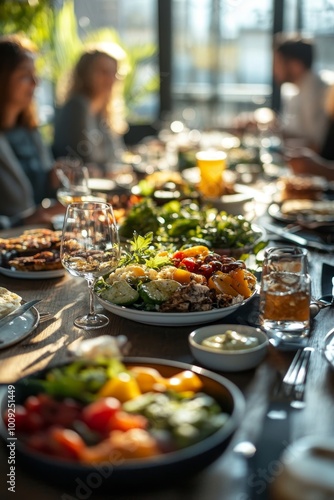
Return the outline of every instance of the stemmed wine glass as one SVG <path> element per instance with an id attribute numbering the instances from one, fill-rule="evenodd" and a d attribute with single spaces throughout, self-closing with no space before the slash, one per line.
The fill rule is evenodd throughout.
<path id="1" fill-rule="evenodd" d="M 89 313 L 75 319 L 74 324 L 78 327 L 86 330 L 99 328 L 107 325 L 110 321 L 105 315 L 96 313 L 94 306 L 94 284 L 96 279 L 110 272 L 117 266 L 120 256 L 120 246 L 118 232 L 111 204 L 98 202 L 71 203 L 67 208 L 63 227 L 60 253 L 62 264 L 68 272 L 75 276 L 84 277 L 88 283 L 89 293 Z"/>

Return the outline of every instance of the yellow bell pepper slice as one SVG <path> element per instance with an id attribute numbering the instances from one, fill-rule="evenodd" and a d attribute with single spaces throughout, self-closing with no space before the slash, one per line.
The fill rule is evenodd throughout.
<path id="1" fill-rule="evenodd" d="M 189 391 L 196 392 L 202 388 L 203 384 L 201 380 L 198 375 L 193 372 L 189 370 L 186 370 L 179 373 L 168 379 L 165 379 L 167 389 L 173 390 L 177 392 L 185 392 Z"/>
<path id="2" fill-rule="evenodd" d="M 116 376 L 109 380 L 103 385 L 98 393 L 98 397 L 114 397 L 122 403 L 135 398 L 142 394 L 138 384 L 135 378 L 128 373 L 122 372 Z"/>

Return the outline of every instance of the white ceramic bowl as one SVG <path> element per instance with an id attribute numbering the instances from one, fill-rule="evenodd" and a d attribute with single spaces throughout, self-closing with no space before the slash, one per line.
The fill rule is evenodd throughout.
<path id="1" fill-rule="evenodd" d="M 190 333 L 188 340 L 192 354 L 202 365 L 212 369 L 227 372 L 234 372 L 246 370 L 253 368 L 259 364 L 265 357 L 268 345 L 268 338 L 260 329 L 245 325 L 231 324 L 220 324 L 218 325 L 210 325 L 199 328 Z M 225 333 L 228 329 L 235 331 L 239 334 L 258 338 L 260 344 L 249 349 L 231 351 L 225 350 L 218 350 L 204 346 L 201 344 L 204 339 L 216 335 Z"/>
<path id="2" fill-rule="evenodd" d="M 211 205 L 215 208 L 220 211 L 225 211 L 229 214 L 236 215 L 245 215 L 248 210 L 249 203 L 254 201 L 254 194 L 240 193 L 235 193 L 233 194 L 229 194 L 223 195 L 217 198 L 205 198 L 204 201 Z"/>

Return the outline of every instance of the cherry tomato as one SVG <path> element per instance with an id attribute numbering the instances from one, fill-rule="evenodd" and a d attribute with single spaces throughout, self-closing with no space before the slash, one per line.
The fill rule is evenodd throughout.
<path id="1" fill-rule="evenodd" d="M 227 263 L 223 263 L 221 271 L 228 274 L 231 271 L 239 268 L 240 267 L 238 263 L 235 261 L 233 262 Z"/>
<path id="2" fill-rule="evenodd" d="M 39 397 L 35 396 L 29 396 L 25 401 L 24 405 L 27 411 L 30 412 L 40 413 L 42 407 L 42 403 Z"/>
<path id="3" fill-rule="evenodd" d="M 209 253 L 211 254 L 206 255 L 204 259 L 204 263 L 208 263 L 214 260 L 220 260 L 222 256 L 218 254 L 214 253 Z"/>
<path id="4" fill-rule="evenodd" d="M 236 263 L 238 263 L 238 266 L 243 269 L 246 269 L 246 265 L 244 261 L 240 260 L 237 260 Z"/>
<path id="5" fill-rule="evenodd" d="M 174 253 L 172 257 L 172 259 L 177 261 L 181 262 L 181 260 L 185 258 L 184 251 L 183 253 L 180 249 L 180 251 Z"/>
<path id="6" fill-rule="evenodd" d="M 199 267 L 198 272 L 200 274 L 204 276 L 208 279 L 212 275 L 215 270 L 211 263 L 206 263 L 208 264 L 203 264 Z"/>
<path id="7" fill-rule="evenodd" d="M 25 420 L 24 424 L 24 428 L 23 430 L 27 432 L 34 432 L 43 429 L 45 426 L 45 421 L 41 415 L 37 413 L 28 411 Z"/>
<path id="8" fill-rule="evenodd" d="M 120 401 L 113 397 L 107 397 L 98 400 L 92 403 L 84 408 L 82 414 L 82 419 L 90 429 L 99 431 L 103 433 L 107 430 L 107 425 L 111 417 L 120 409 L 121 405 Z"/>
<path id="9" fill-rule="evenodd" d="M 54 427 L 50 429 L 50 437 L 51 445 L 56 454 L 64 458 L 74 459 L 78 459 L 80 456 L 82 451 L 86 446 L 84 441 L 76 431 L 59 427 Z"/>
<path id="10" fill-rule="evenodd" d="M 185 268 L 190 272 L 196 273 L 198 271 L 199 265 L 195 258 L 191 257 L 186 257 L 181 261 L 180 266 L 181 267 Z"/>
<path id="11" fill-rule="evenodd" d="M 215 271 L 222 270 L 223 265 L 221 261 L 217 260 L 212 260 L 210 264 L 214 269 Z"/>

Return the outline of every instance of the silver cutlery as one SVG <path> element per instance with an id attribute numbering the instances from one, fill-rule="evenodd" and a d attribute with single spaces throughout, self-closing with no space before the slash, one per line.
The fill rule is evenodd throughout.
<path id="1" fill-rule="evenodd" d="M 283 239 L 290 241 L 298 245 L 315 249 L 320 251 L 329 252 L 334 252 L 334 245 L 323 243 L 305 238 L 299 235 L 289 232 L 286 228 L 280 227 L 270 223 L 262 222 L 261 224 L 263 228 L 279 236 Z"/>
<path id="2" fill-rule="evenodd" d="M 312 352 L 314 352 L 314 348 L 308 346 L 304 348 L 297 351 L 283 379 L 282 384 L 282 389 L 283 393 L 287 396 L 292 397 L 293 401 L 301 401 L 303 400 L 306 382 L 307 372 Z"/>

